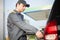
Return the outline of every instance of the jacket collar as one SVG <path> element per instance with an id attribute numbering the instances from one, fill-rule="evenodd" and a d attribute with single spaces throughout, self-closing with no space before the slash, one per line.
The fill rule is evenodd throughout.
<path id="1" fill-rule="evenodd" d="M 13 10 L 17 13 L 15 14 L 21 15 L 21 13 L 16 10 Z"/>

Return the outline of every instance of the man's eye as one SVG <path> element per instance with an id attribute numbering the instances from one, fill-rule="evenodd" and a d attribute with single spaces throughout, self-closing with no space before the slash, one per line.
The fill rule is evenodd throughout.
<path id="1" fill-rule="evenodd" d="M 22 7 L 27 7 L 25 5 Z"/>
<path id="2" fill-rule="evenodd" d="M 24 7 L 24 6 L 23 5 L 23 7 Z"/>

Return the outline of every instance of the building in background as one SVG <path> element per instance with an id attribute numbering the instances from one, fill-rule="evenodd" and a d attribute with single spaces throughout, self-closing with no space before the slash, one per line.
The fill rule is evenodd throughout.
<path id="1" fill-rule="evenodd" d="M 40 10 L 28 12 L 22 13 L 24 16 L 25 21 L 31 25 L 35 27 L 40 30 L 42 30 L 42 28 L 44 28 L 46 24 L 50 11 L 50 9 L 46 9 L 44 10 Z"/>

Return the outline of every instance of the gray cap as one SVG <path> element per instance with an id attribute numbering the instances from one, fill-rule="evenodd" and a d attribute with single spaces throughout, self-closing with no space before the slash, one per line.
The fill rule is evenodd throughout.
<path id="1" fill-rule="evenodd" d="M 31 6 L 25 2 L 27 1 L 23 0 L 18 0 L 17 4 L 18 2 L 20 4 L 21 3 L 25 5 L 27 7 Z"/>

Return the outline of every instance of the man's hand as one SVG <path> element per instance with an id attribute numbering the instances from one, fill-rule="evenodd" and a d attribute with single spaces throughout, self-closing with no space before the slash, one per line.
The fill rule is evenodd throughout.
<path id="1" fill-rule="evenodd" d="M 37 38 L 43 38 L 43 34 L 39 31 L 37 31 L 36 34 Z"/>

